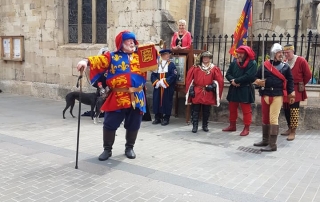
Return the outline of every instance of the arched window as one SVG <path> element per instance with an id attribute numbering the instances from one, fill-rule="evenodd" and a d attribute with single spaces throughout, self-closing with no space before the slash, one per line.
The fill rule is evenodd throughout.
<path id="1" fill-rule="evenodd" d="M 271 0 L 269 0 L 265 3 L 264 8 L 264 12 L 263 10 L 264 14 L 264 20 L 269 21 L 271 20 L 271 9 L 272 5 L 270 1 Z"/>

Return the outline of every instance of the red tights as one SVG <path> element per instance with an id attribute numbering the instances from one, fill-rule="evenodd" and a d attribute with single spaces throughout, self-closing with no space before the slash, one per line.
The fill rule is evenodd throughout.
<path id="1" fill-rule="evenodd" d="M 243 119 L 244 125 L 250 125 L 252 121 L 252 113 L 251 104 L 249 103 L 230 102 L 229 102 L 229 110 L 230 116 L 229 118 L 230 122 L 236 122 L 236 121 L 238 117 L 238 109 L 239 103 L 243 113 Z"/>

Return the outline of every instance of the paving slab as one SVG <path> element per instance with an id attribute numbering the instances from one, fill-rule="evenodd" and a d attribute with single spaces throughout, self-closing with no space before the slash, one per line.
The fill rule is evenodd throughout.
<path id="1" fill-rule="evenodd" d="M 313 130 L 297 131 L 296 140 L 289 142 L 282 136 L 278 136 L 278 151 L 269 153 L 258 152 L 257 148 L 253 147 L 253 143 L 261 140 L 261 127 L 251 127 L 250 135 L 243 137 L 238 136 L 244 126 L 239 123 L 237 132 L 221 132 L 226 123 L 209 122 L 209 132 L 203 132 L 200 127 L 198 133 L 191 133 L 191 125 L 186 125 L 184 119 L 172 117 L 168 126 L 154 125 L 149 122 L 143 122 L 135 145 L 136 159 L 128 159 L 124 156 L 125 130 L 122 125 L 118 130 L 112 156 L 108 161 L 102 162 L 98 161 L 97 157 L 102 151 L 102 124 L 94 124 L 90 117 L 81 117 L 79 151 L 79 169 L 75 169 L 75 161 L 78 120 L 66 113 L 66 119 L 62 119 L 62 111 L 65 105 L 64 101 L 51 100 L 5 93 L 0 93 L 0 201 L 124 201 L 178 201 L 222 201 L 248 201 L 252 202 L 271 201 L 318 201 L 320 197 L 320 152 L 319 148 L 320 138 L 319 131 Z M 82 105 L 82 112 L 89 110 L 89 106 Z M 74 109 L 74 114 L 78 114 L 78 102 Z"/>

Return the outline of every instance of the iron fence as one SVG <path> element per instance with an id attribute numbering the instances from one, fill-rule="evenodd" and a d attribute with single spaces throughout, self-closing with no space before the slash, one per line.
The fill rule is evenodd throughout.
<path id="1" fill-rule="evenodd" d="M 271 36 L 267 34 L 259 34 L 256 36 L 253 35 L 249 37 L 248 36 L 247 45 L 252 47 L 256 55 L 256 60 L 259 66 L 262 61 L 262 44 L 263 40 L 262 38 L 264 35 L 264 51 L 265 55 L 268 55 L 271 48 L 272 44 L 279 43 L 283 45 L 288 44 L 292 44 L 296 45 L 295 50 L 295 54 L 302 56 L 308 61 L 312 74 L 311 84 L 317 84 L 319 81 L 319 76 L 320 60 L 316 58 L 319 57 L 320 53 L 318 49 L 320 46 L 320 42 L 318 41 L 319 35 L 317 34 L 313 34 L 311 31 L 306 34 L 307 35 L 303 34 L 299 37 L 288 34 L 285 35 L 281 34 L 277 36 L 276 34 L 272 34 Z M 227 35 L 199 36 L 195 36 L 193 40 L 193 45 L 195 49 L 201 49 L 211 51 L 214 55 L 214 63 L 220 67 L 222 71 L 224 76 L 227 69 L 233 58 L 231 54 L 229 54 L 229 50 L 232 45 L 234 40 L 233 35 L 229 36 Z"/>

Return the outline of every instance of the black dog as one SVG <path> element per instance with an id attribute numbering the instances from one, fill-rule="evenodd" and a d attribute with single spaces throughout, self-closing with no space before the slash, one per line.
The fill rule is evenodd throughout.
<path id="1" fill-rule="evenodd" d="M 94 124 L 97 124 L 97 120 L 99 122 L 101 122 L 99 119 L 101 112 L 101 108 L 105 101 L 106 100 L 101 97 L 98 97 L 97 100 L 95 110 L 94 120 Z"/>
<path id="2" fill-rule="evenodd" d="M 81 93 L 81 103 L 92 106 L 91 107 L 91 117 L 93 121 L 94 113 L 94 109 L 96 105 L 97 98 L 97 94 L 95 93 Z M 79 98 L 80 92 L 71 92 L 66 95 L 66 106 L 64 110 L 63 111 L 63 119 L 65 119 L 65 112 L 71 105 L 70 111 L 70 113 L 74 119 L 75 117 L 72 112 L 73 108 L 75 104 L 75 100 L 78 100 L 79 102 Z"/>

